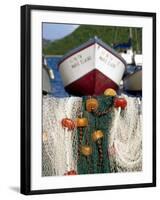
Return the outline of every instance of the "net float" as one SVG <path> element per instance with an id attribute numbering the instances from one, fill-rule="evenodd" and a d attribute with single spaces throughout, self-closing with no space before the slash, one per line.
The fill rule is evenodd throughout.
<path id="1" fill-rule="evenodd" d="M 67 172 L 63 175 L 77 175 L 77 172 L 75 170 L 72 170 Z"/>
<path id="2" fill-rule="evenodd" d="M 92 140 L 95 142 L 100 139 L 104 137 L 104 133 L 100 130 L 96 130 L 98 131 L 94 131 L 92 135 Z"/>
<path id="3" fill-rule="evenodd" d="M 92 153 L 92 147 L 88 145 L 85 145 L 81 146 L 81 153 L 85 156 L 90 156 Z"/>
<path id="4" fill-rule="evenodd" d="M 117 95 L 116 91 L 114 89 L 110 88 L 109 88 L 105 90 L 104 93 L 105 96 L 112 96 L 113 97 Z"/>
<path id="5" fill-rule="evenodd" d="M 122 98 L 118 97 L 114 99 L 114 107 L 116 108 L 120 107 L 121 109 L 125 109 L 126 105 L 127 107 L 127 103 L 126 99 L 121 97 Z"/>
<path id="6" fill-rule="evenodd" d="M 99 105 L 98 101 L 96 100 L 98 99 L 92 98 L 88 99 L 86 101 L 86 109 L 88 112 L 92 112 L 96 111 Z"/>
<path id="7" fill-rule="evenodd" d="M 72 120 L 68 118 L 63 118 L 65 119 L 62 119 L 61 123 L 63 128 L 68 128 L 68 130 L 74 130 L 75 126 L 75 122 Z"/>
<path id="8" fill-rule="evenodd" d="M 76 121 L 76 126 L 80 128 L 80 127 L 83 128 L 81 127 L 86 127 L 88 124 L 88 119 L 84 117 L 80 118 L 77 118 Z"/>

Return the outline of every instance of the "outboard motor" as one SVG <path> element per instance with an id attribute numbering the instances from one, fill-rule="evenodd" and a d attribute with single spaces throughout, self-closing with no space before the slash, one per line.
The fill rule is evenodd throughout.
<path id="1" fill-rule="evenodd" d="M 42 57 L 42 66 L 43 64 L 42 69 L 42 74 L 43 72 L 42 79 L 42 85 L 43 95 L 45 95 L 50 94 L 52 90 L 51 85 L 51 80 L 55 79 L 54 78 L 54 74 L 52 69 L 48 67 L 46 58 L 43 56 Z"/>

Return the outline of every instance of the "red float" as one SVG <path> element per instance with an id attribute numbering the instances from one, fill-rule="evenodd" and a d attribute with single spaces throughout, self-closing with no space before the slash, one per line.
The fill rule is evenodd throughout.
<path id="1" fill-rule="evenodd" d="M 125 109 L 126 105 L 127 107 L 127 102 L 125 98 L 118 98 L 118 97 L 114 99 L 114 106 L 115 108 L 122 107 L 120 108 Z"/>
<path id="2" fill-rule="evenodd" d="M 77 175 L 77 172 L 75 170 L 72 170 L 67 172 L 63 175 Z"/>
<path id="3" fill-rule="evenodd" d="M 69 132 L 71 130 L 74 130 L 75 126 L 75 125 L 74 121 L 68 118 L 63 118 L 65 119 L 62 119 L 61 123 L 63 128 L 68 128 Z"/>

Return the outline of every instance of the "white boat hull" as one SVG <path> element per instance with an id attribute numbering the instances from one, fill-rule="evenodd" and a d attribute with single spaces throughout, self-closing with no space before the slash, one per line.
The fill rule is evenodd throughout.
<path id="1" fill-rule="evenodd" d="M 134 59 L 135 65 L 138 66 L 142 66 L 143 58 L 142 54 L 135 54 Z"/>
<path id="2" fill-rule="evenodd" d="M 106 86 L 116 88 L 119 84 L 121 80 L 125 70 L 125 62 L 117 56 L 112 53 L 110 49 L 109 50 L 97 43 L 93 43 L 80 49 L 76 52 L 68 56 L 59 64 L 59 69 L 63 82 L 64 86 L 69 93 L 71 90 L 71 94 L 78 93 L 82 95 L 89 95 L 94 94 L 98 95 L 103 93 Z"/>

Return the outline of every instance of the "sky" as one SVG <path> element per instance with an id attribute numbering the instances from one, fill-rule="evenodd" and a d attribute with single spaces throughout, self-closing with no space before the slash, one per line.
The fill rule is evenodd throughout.
<path id="1" fill-rule="evenodd" d="M 63 24 L 47 23 L 43 23 L 43 37 L 44 39 L 53 40 L 62 38 L 67 35 L 74 31 L 79 25 L 71 24 Z"/>

